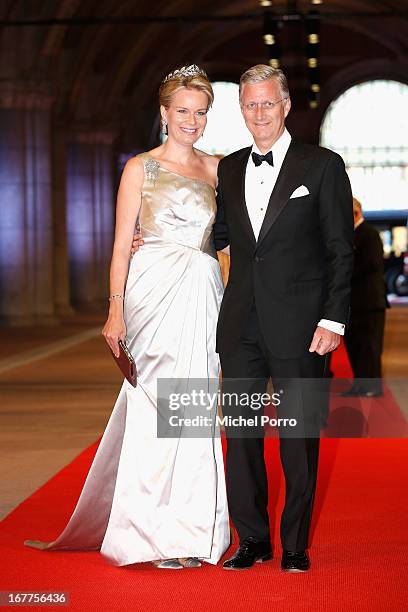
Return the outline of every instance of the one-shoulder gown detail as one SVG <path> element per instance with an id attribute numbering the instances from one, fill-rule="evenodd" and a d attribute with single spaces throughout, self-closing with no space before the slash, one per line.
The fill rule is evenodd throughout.
<path id="1" fill-rule="evenodd" d="M 124 381 L 73 514 L 62 533 L 52 542 L 26 541 L 26 545 L 47 550 L 99 550 L 112 563 L 120 566 L 140 562 L 181 557 L 197 557 L 214 565 L 229 546 L 229 525 L 221 442 L 217 428 L 213 437 L 193 438 L 157 438 L 157 378 L 218 379 L 219 361 L 215 348 L 216 323 L 223 292 L 223 283 L 212 239 L 212 227 L 216 212 L 215 191 L 208 183 L 176 174 L 164 168 L 153 158 L 142 154 L 145 174 L 139 218 L 144 244 L 131 260 L 125 293 L 124 310 L 128 345 L 137 365 L 138 383 L 136 388 Z"/>

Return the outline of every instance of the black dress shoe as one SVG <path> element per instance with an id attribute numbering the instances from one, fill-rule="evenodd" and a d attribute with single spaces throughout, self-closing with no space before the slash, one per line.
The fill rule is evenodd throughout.
<path id="1" fill-rule="evenodd" d="M 261 563 L 272 559 L 272 551 L 270 541 L 259 541 L 255 538 L 250 536 L 244 540 L 231 558 L 224 562 L 223 568 L 229 570 L 243 570 L 251 568 L 256 561 Z"/>
<path id="2" fill-rule="evenodd" d="M 283 550 L 281 565 L 281 570 L 288 572 L 304 572 L 310 569 L 310 561 L 306 551 L 293 552 L 291 551 Z"/>

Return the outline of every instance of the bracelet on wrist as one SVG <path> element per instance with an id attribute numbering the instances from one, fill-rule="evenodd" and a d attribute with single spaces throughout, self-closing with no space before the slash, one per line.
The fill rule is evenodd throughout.
<path id="1" fill-rule="evenodd" d="M 109 296 L 108 300 L 110 301 L 118 299 L 124 300 L 124 296 L 120 294 L 114 294 L 110 296 Z"/>

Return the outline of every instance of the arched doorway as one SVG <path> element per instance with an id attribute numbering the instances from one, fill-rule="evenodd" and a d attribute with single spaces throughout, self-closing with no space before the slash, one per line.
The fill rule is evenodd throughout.
<path id="1" fill-rule="evenodd" d="M 384 216 L 385 210 L 387 215 L 404 216 L 408 211 L 408 123 L 406 113 L 408 106 L 408 85 L 392 80 L 374 80 L 356 85 L 347 90 L 330 104 L 322 122 L 320 133 L 320 144 L 339 153 L 345 161 L 355 197 L 362 201 L 364 210 L 374 216 Z"/>
<path id="2" fill-rule="evenodd" d="M 408 122 L 406 112 L 408 105 L 408 85 L 394 80 L 373 80 L 356 85 L 347 90 L 331 103 L 325 115 L 321 126 L 320 137 L 321 144 L 338 152 L 344 159 L 350 179 L 354 196 L 361 201 L 365 217 L 375 223 L 380 231 L 386 257 L 385 276 L 389 293 L 407 294 L 407 278 L 404 269 L 404 256 L 408 251 L 408 232 L 407 228 L 408 206 Z"/>

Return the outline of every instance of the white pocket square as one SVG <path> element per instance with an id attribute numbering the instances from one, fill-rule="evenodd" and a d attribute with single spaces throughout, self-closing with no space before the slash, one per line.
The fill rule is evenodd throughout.
<path id="1" fill-rule="evenodd" d="M 290 197 L 290 199 L 304 196 L 309 195 L 310 192 L 309 191 L 306 186 L 302 185 L 296 189 L 292 194 Z"/>

